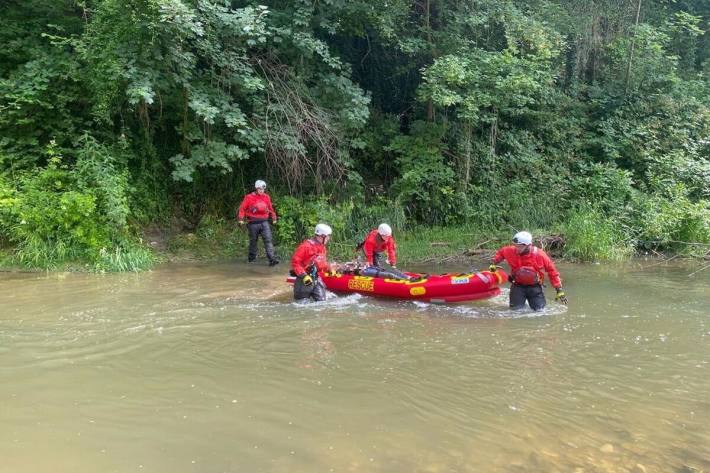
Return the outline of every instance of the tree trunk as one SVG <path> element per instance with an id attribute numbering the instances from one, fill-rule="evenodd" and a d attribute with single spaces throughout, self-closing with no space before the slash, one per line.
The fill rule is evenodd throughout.
<path id="1" fill-rule="evenodd" d="M 491 157 L 496 157 L 497 135 L 498 131 L 497 124 L 497 111 L 495 108 L 493 111 L 494 114 L 490 129 L 490 153 Z"/>
<path id="2" fill-rule="evenodd" d="M 427 34 L 427 40 L 430 48 L 432 63 L 436 56 L 436 55 L 432 38 L 431 29 L 431 0 L 426 0 L 425 15 L 425 26 Z M 435 118 L 435 111 L 433 101 L 431 98 L 427 102 L 427 121 L 433 122 Z"/>
<path id="3" fill-rule="evenodd" d="M 189 124 L 188 120 L 189 108 L 189 101 L 188 90 L 185 88 L 183 88 L 183 113 L 182 134 L 181 147 L 182 153 L 184 157 L 189 157 L 189 147 L 188 132 Z"/>
<path id="4" fill-rule="evenodd" d="M 470 180 L 472 157 L 472 138 L 473 128 L 470 122 L 466 122 L 464 126 L 464 175 L 463 179 L 460 183 L 460 189 L 463 193 L 467 190 Z"/>
<path id="5" fill-rule="evenodd" d="M 635 20 L 635 25 L 631 41 L 625 77 L 624 97 L 627 95 L 630 81 L 630 76 L 633 57 L 635 45 L 635 40 L 636 32 L 638 28 L 641 6 L 641 0 L 638 0 L 637 4 L 637 8 Z"/>

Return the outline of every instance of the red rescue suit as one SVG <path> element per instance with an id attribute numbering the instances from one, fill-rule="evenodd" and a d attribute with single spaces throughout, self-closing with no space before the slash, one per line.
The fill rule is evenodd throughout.
<path id="1" fill-rule="evenodd" d="M 238 219 L 242 220 L 246 217 L 249 222 L 267 221 L 271 214 L 273 221 L 277 219 L 271 200 L 267 193 L 259 194 L 255 191 L 246 195 L 239 207 L 238 214 Z"/>
<path id="2" fill-rule="evenodd" d="M 396 244 L 394 239 L 392 236 L 386 237 L 381 237 L 376 228 L 369 233 L 364 242 L 362 247 L 366 257 L 368 264 L 372 265 L 374 260 L 374 253 L 380 253 L 386 250 L 387 252 L 390 265 L 396 265 Z"/>
<path id="3" fill-rule="evenodd" d="M 538 279 L 540 285 L 544 280 L 543 269 L 549 275 L 550 281 L 554 288 L 558 288 L 562 285 L 559 273 L 556 268 L 553 262 L 546 253 L 542 249 L 532 246 L 529 251 L 522 255 L 518 254 L 515 246 L 512 245 L 504 247 L 497 251 L 493 260 L 493 264 L 497 264 L 504 260 L 510 265 L 511 273 L 515 279 L 516 272 L 523 271 L 528 268 L 532 268 L 537 273 Z"/>
<path id="4" fill-rule="evenodd" d="M 325 246 L 319 241 L 314 238 L 303 241 L 297 248 L 292 256 L 291 267 L 296 276 L 301 276 L 310 272 L 315 267 L 318 271 L 327 272 L 329 268 L 326 257 L 327 251 Z"/>

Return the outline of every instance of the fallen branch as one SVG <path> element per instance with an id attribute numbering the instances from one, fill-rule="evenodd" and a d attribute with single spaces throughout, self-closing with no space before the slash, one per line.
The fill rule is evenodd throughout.
<path id="1" fill-rule="evenodd" d="M 710 264 L 709 264 L 694 272 L 689 274 L 688 277 L 691 277 L 700 272 L 705 270 L 706 269 L 710 268 Z"/>
<path id="2" fill-rule="evenodd" d="M 643 269 L 647 269 L 661 264 L 666 263 L 678 257 L 680 255 L 675 255 L 672 257 L 667 259 L 663 259 L 662 261 L 652 264 L 643 268 Z"/>
<path id="3" fill-rule="evenodd" d="M 479 248 L 489 242 L 493 241 L 493 239 L 489 239 L 485 241 L 478 244 L 473 248 L 474 250 Z"/>
<path id="4" fill-rule="evenodd" d="M 710 243 L 693 242 L 689 242 L 674 240 L 643 240 L 638 243 L 646 244 L 647 243 L 665 244 L 666 243 L 675 243 L 694 246 L 706 246 L 710 247 Z"/>

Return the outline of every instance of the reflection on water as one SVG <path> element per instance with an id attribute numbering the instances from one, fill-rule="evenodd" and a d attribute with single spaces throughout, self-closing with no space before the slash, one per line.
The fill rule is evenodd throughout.
<path id="1" fill-rule="evenodd" d="M 495 299 L 451 306 L 373 299 L 357 295 L 331 298 L 314 306 L 293 303 L 282 272 L 261 266 L 225 265 L 166 266 L 145 274 L 115 275 L 39 274 L 0 274 L 0 472 L 222 472 L 671 472 L 710 472 L 710 310 L 710 271 L 687 277 L 696 267 L 692 262 L 657 265 L 638 261 L 621 266 L 561 266 L 571 305 L 567 308 L 552 303 L 543 313 L 509 311 L 506 292 Z"/>

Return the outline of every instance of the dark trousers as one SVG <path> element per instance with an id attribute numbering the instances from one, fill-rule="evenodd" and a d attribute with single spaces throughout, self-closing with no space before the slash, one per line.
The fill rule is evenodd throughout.
<path id="1" fill-rule="evenodd" d="M 326 290 L 324 284 L 319 277 L 315 277 L 311 286 L 306 286 L 303 282 L 303 277 L 296 277 L 294 284 L 294 299 L 297 300 L 311 299 L 315 301 L 324 301 L 326 298 Z"/>
<path id="2" fill-rule="evenodd" d="M 260 234 L 263 240 L 267 257 L 270 262 L 275 260 L 271 229 L 268 221 L 263 221 L 261 222 L 249 222 L 248 225 L 249 240 L 248 261 L 255 261 L 257 253 L 257 241 Z"/>
<path id="3" fill-rule="evenodd" d="M 410 278 L 403 273 L 395 269 L 385 269 L 375 266 L 371 266 L 362 270 L 361 270 L 360 274 L 363 276 L 393 279 L 407 280 Z"/>
<path id="4" fill-rule="evenodd" d="M 510 308 L 515 309 L 520 309 L 524 308 L 527 301 L 532 309 L 537 311 L 542 309 L 546 306 L 546 301 L 543 289 L 540 284 L 528 286 L 513 284 L 510 289 L 510 297 L 509 295 Z"/>

